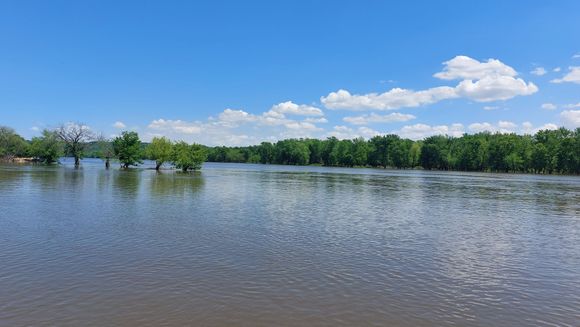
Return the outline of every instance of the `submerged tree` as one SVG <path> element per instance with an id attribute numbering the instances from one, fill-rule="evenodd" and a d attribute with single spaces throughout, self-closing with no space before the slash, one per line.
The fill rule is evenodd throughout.
<path id="1" fill-rule="evenodd" d="M 173 147 L 173 162 L 176 168 L 180 169 L 184 172 L 190 170 L 196 170 L 201 169 L 202 165 L 205 161 L 207 157 L 205 149 L 200 145 L 195 143 L 190 145 L 183 141 L 181 141 L 176 143 Z"/>
<path id="2" fill-rule="evenodd" d="M 113 147 L 113 145 L 111 141 L 101 134 L 101 135 L 97 136 L 96 140 L 97 142 L 97 153 L 98 157 L 104 160 L 106 169 L 109 169 L 110 165 L 110 159 L 114 157 L 115 153 Z"/>
<path id="3" fill-rule="evenodd" d="M 59 137 L 56 132 L 47 130 L 42 131 L 42 136 L 38 137 L 34 137 L 31 142 L 30 151 L 31 155 L 38 159 L 40 161 L 49 164 L 58 161 L 58 158 L 64 154 L 63 149 L 63 145 Z"/>
<path id="4" fill-rule="evenodd" d="M 142 163 L 141 158 L 142 154 L 141 147 L 141 142 L 137 133 L 133 132 L 123 131 L 121 136 L 116 137 L 113 141 L 113 148 L 115 156 L 118 158 L 123 168 L 127 168 L 132 165 L 137 165 Z"/>
<path id="5" fill-rule="evenodd" d="M 88 142 L 95 138 L 93 134 L 87 125 L 80 123 L 68 123 L 62 125 L 55 130 L 56 133 L 63 143 L 65 147 L 65 152 L 74 157 L 76 167 L 80 166 L 80 161 L 84 156 L 84 152 Z"/>
<path id="6" fill-rule="evenodd" d="M 171 161 L 173 154 L 173 146 L 172 142 L 168 139 L 164 137 L 154 137 L 151 142 L 148 146 L 146 152 L 147 156 L 151 159 L 156 161 L 156 169 L 158 172 L 163 163 Z"/>

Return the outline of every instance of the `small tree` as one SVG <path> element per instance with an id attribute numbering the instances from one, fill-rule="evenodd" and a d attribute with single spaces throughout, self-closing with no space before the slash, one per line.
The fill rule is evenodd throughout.
<path id="1" fill-rule="evenodd" d="M 84 151 L 87 145 L 87 142 L 93 139 L 95 137 L 87 125 L 80 123 L 69 123 L 61 125 L 55 132 L 64 144 L 66 153 L 74 157 L 75 162 L 75 166 L 80 166 L 80 161 L 84 156 Z"/>
<path id="2" fill-rule="evenodd" d="M 98 151 L 98 155 L 101 159 L 105 160 L 105 166 L 107 170 L 110 166 L 110 159 L 115 155 L 112 143 L 111 141 L 101 134 L 96 138 L 97 142 Z"/>
<path id="3" fill-rule="evenodd" d="M 196 170 L 201 169 L 202 164 L 206 161 L 207 155 L 205 149 L 201 145 L 197 144 L 188 145 L 185 141 L 180 141 L 174 145 L 173 158 L 173 162 L 176 167 L 184 172 L 190 170 Z"/>
<path id="4" fill-rule="evenodd" d="M 173 154 L 173 146 L 172 142 L 168 139 L 164 137 L 156 137 L 153 138 L 146 151 L 148 157 L 151 159 L 156 161 L 156 169 L 158 172 L 163 163 L 171 161 Z"/>
<path id="5" fill-rule="evenodd" d="M 50 164 L 51 163 L 58 161 L 58 158 L 63 155 L 63 146 L 61 141 L 59 137 L 55 131 L 44 130 L 41 137 L 34 137 L 31 142 L 30 150 L 30 154 L 42 162 Z"/>
<path id="6" fill-rule="evenodd" d="M 141 142 L 137 133 L 133 132 L 123 131 L 120 137 L 116 137 L 113 141 L 113 148 L 115 156 L 119 159 L 123 168 L 127 168 L 132 165 L 137 165 L 142 163 L 141 158 Z"/>

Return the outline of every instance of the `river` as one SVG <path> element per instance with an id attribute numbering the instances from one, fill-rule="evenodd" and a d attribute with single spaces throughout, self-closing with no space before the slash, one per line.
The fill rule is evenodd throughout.
<path id="1" fill-rule="evenodd" d="M 168 170 L 158 173 L 150 169 L 106 170 L 99 160 L 84 160 L 81 169 L 74 169 L 70 160 L 57 167 L 0 165 L 0 326 L 126 326 L 416 326 L 577 326 L 580 321 L 580 177 L 281 166 L 207 163 L 199 174 L 182 174 Z"/>

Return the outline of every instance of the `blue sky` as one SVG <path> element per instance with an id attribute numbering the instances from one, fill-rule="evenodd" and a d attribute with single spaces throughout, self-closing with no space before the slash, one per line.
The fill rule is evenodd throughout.
<path id="1" fill-rule="evenodd" d="M 27 138 L 38 135 L 40 130 L 71 121 L 81 122 L 106 135 L 116 135 L 122 130 L 137 130 L 145 141 L 156 135 L 213 145 L 251 144 L 290 137 L 346 138 L 391 133 L 416 139 L 435 134 L 459 135 L 483 130 L 530 133 L 540 128 L 580 127 L 580 1 L 560 1 L 556 4 L 544 1 L 437 1 L 205 1 L 98 1 L 0 1 L 0 124 L 11 126 Z"/>

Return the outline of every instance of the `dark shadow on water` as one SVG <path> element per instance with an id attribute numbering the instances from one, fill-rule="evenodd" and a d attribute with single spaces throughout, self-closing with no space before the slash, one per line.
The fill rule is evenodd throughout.
<path id="1" fill-rule="evenodd" d="M 198 192 L 204 185 L 205 181 L 201 172 L 190 172 L 186 173 L 170 171 L 163 171 L 161 172 L 155 172 L 150 174 L 150 192 L 153 197 L 188 196 Z"/>
<path id="2" fill-rule="evenodd" d="M 142 171 L 135 169 L 123 169 L 112 171 L 111 177 L 114 196 L 126 198 L 133 197 L 137 197 L 139 190 L 142 177 Z"/>

